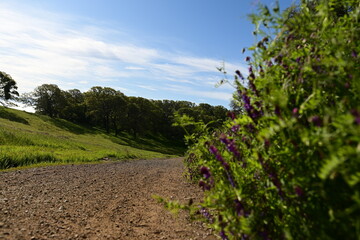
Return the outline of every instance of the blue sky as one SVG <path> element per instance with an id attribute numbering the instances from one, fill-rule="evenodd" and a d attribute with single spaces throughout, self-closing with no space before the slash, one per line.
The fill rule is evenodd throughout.
<path id="1" fill-rule="evenodd" d="M 139 96 L 152 99 L 186 100 L 197 103 L 205 102 L 214 105 L 221 105 L 228 107 L 234 89 L 227 85 L 215 89 L 215 84 L 224 77 L 215 69 L 224 63 L 231 79 L 236 68 L 246 73 L 245 55 L 241 53 L 242 47 L 249 47 L 254 41 L 252 34 L 253 27 L 247 17 L 249 13 L 256 12 L 258 1 L 272 7 L 276 0 L 60 0 L 2 0 L 0 4 L 0 70 L 10 74 L 16 80 L 20 93 L 33 91 L 35 87 L 45 83 L 57 84 L 62 90 L 75 89 L 86 91 L 93 86 L 105 86 L 114 88 L 129 96 Z M 280 5 L 282 10 L 291 4 L 293 0 L 281 0 Z"/>

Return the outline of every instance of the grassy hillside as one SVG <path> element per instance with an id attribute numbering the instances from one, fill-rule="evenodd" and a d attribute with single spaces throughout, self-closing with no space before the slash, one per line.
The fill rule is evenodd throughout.
<path id="1" fill-rule="evenodd" d="M 106 134 L 102 131 L 81 126 L 72 123 L 61 119 L 54 119 L 44 116 L 2 107 L 0 107 L 0 169 L 38 164 L 52 164 L 82 162 L 95 162 L 100 160 L 113 159 L 159 158 L 175 155 L 180 155 L 184 150 L 182 146 L 178 146 L 165 140 L 166 139 L 151 137 L 134 139 L 125 134 L 118 137 Z"/>

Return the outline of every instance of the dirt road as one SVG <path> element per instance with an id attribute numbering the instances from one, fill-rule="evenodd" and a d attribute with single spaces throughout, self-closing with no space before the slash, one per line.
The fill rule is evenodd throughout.
<path id="1" fill-rule="evenodd" d="M 162 239 L 217 239 L 199 223 L 193 223 L 188 220 L 185 212 L 176 217 L 164 209 L 162 205 L 152 198 L 154 194 L 187 202 L 190 198 L 199 199 L 202 193 L 199 188 L 188 183 L 182 177 L 183 168 L 181 159 L 168 159 L 166 160 L 140 160 L 124 162 L 112 162 L 100 164 L 58 166 L 0 173 L 0 239 L 32 239 L 126 239 L 143 240 Z"/>

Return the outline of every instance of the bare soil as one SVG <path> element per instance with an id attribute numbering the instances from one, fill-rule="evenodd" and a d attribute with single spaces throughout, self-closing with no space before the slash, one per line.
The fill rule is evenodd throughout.
<path id="1" fill-rule="evenodd" d="M 174 216 L 151 196 L 155 194 L 170 199 L 179 200 L 184 203 L 193 199 L 198 202 L 202 194 L 201 190 L 196 186 L 187 182 L 182 176 L 183 170 L 182 159 L 173 159 L 139 160 L 123 162 L 111 162 L 98 164 L 55 166 L 0 173 L 0 239 L 32 239 L 133 239 L 137 240 L 168 239 L 218 239 L 199 222 L 191 222 L 187 213 L 181 212 L 178 216 Z"/>

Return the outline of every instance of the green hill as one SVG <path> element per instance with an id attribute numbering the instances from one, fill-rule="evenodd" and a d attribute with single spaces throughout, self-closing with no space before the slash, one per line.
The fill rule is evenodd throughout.
<path id="1" fill-rule="evenodd" d="M 101 130 L 78 125 L 61 119 L 55 119 L 45 116 L 2 107 L 0 107 L 0 169 L 32 165 L 41 165 L 71 163 L 88 162 L 97 162 L 103 160 L 113 160 L 134 159 L 143 158 L 147 159 L 168 157 L 182 154 L 184 147 L 175 143 L 170 143 L 165 138 L 151 136 L 135 139 L 128 135 L 124 134 L 117 137 L 107 134 Z"/>

